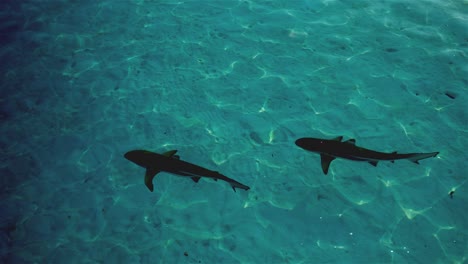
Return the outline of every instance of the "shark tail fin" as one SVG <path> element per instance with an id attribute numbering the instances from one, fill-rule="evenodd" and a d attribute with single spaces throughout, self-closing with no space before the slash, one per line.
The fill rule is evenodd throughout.
<path id="1" fill-rule="evenodd" d="M 236 192 L 236 188 L 245 189 L 243 190 L 248 190 L 251 188 L 243 184 L 233 180 L 234 181 L 230 181 L 229 183 L 234 191 L 235 192 Z"/>
<path id="2" fill-rule="evenodd" d="M 419 153 L 415 154 L 407 159 L 417 164 L 419 164 L 419 160 L 420 160 L 432 157 L 436 157 L 439 153 L 440 152 L 434 152 L 430 153 Z"/>

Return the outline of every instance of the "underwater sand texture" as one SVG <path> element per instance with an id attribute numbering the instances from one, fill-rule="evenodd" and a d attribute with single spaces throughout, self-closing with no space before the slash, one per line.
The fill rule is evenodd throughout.
<path id="1" fill-rule="evenodd" d="M 0 12 L 2 76 L 0 114 L 1 177 L 0 218 L 0 263 L 18 263 L 465 263 L 468 255 L 467 124 L 467 1 L 289 1 L 133 1 L 26 1 L 6 3 Z M 299 149 L 293 142 L 300 137 L 332 138 L 338 136 L 356 139 L 359 146 L 379 151 L 404 153 L 441 151 L 439 155 L 416 164 L 407 161 L 381 162 L 376 168 L 366 163 L 336 159 L 327 176 L 323 175 L 318 155 Z M 122 154 L 134 149 L 146 149 L 160 153 L 177 148 L 181 159 L 219 172 L 252 188 L 235 192 L 225 182 L 202 179 L 199 183 L 162 172 L 155 177 L 153 194 L 143 184 L 144 170 L 125 159 Z"/>

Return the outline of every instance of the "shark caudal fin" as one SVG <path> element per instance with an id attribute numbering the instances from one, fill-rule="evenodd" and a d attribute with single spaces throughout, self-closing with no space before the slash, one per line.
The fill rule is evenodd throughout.
<path id="1" fill-rule="evenodd" d="M 235 192 L 236 192 L 236 188 L 238 188 L 246 190 L 246 191 L 250 189 L 251 188 L 243 184 L 233 180 L 231 181 L 229 181 L 229 183 L 234 191 Z"/>
<path id="2" fill-rule="evenodd" d="M 417 164 L 419 164 L 419 160 L 420 160 L 432 157 L 436 157 L 439 153 L 440 152 L 434 152 L 430 153 L 418 153 L 412 154 L 412 156 L 407 159 Z"/>

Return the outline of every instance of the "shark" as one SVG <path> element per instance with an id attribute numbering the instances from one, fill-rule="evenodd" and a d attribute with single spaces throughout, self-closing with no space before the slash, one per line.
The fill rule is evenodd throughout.
<path id="1" fill-rule="evenodd" d="M 393 162 L 397 160 L 405 159 L 413 162 L 419 165 L 419 160 L 437 156 L 440 152 L 422 153 L 415 153 L 399 154 L 396 152 L 388 153 L 380 152 L 356 146 L 356 139 L 350 139 L 346 141 L 342 141 L 344 137 L 340 136 L 330 140 L 314 138 L 300 138 L 295 141 L 296 145 L 306 150 L 320 154 L 321 158 L 321 166 L 324 174 L 327 175 L 331 162 L 337 158 L 341 158 L 350 160 L 367 162 L 376 167 L 379 161 L 389 161 Z"/>
<path id="2" fill-rule="evenodd" d="M 236 191 L 236 188 L 247 190 L 251 188 L 226 176 L 225 176 L 216 171 L 213 171 L 185 161 L 180 160 L 180 156 L 176 155 L 177 150 L 173 150 L 160 154 L 144 150 L 133 150 L 124 154 L 124 157 L 130 161 L 146 169 L 144 182 L 147 187 L 152 193 L 154 189 L 153 182 L 154 177 L 160 172 L 165 172 L 177 175 L 178 176 L 188 177 L 197 183 L 202 178 L 211 178 L 215 180 L 222 180 L 230 184 L 233 190 Z"/>

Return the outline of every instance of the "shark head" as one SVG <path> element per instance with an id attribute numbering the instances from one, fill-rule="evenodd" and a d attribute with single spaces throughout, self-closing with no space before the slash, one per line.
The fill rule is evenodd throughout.
<path id="1" fill-rule="evenodd" d="M 300 138 L 295 141 L 295 144 L 300 147 L 306 150 L 314 152 L 322 152 L 325 150 L 326 146 L 326 140 L 313 138 Z"/>
<path id="2" fill-rule="evenodd" d="M 129 160 L 140 166 L 145 168 L 150 167 L 153 162 L 154 164 L 154 153 L 148 151 L 142 150 L 134 150 L 128 152 L 124 154 L 124 157 Z"/>
<path id="3" fill-rule="evenodd" d="M 159 164 L 160 165 L 163 163 L 167 164 L 168 162 L 167 158 L 170 158 L 179 159 L 179 155 L 175 155 L 177 151 L 178 150 L 173 150 L 166 152 L 162 154 L 159 154 L 145 150 L 133 150 L 124 154 L 124 157 L 129 160 L 138 165 L 145 168 L 153 168 Z"/>

